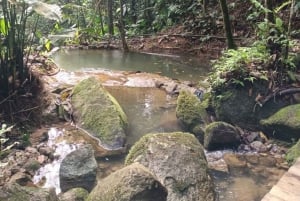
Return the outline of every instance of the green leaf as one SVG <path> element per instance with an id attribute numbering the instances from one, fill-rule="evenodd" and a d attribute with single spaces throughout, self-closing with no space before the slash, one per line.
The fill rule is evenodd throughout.
<path id="1" fill-rule="evenodd" d="M 1 18 L 0 21 L 0 33 L 4 34 L 2 35 L 7 35 L 8 31 L 6 25 L 6 23 L 5 19 Z"/>
<path id="2" fill-rule="evenodd" d="M 51 49 L 51 41 L 47 39 L 45 43 L 45 47 L 47 51 L 50 51 Z"/>
<path id="3" fill-rule="evenodd" d="M 276 27 L 281 29 L 283 25 L 283 21 L 279 18 L 275 18 L 277 19 L 275 21 Z"/>

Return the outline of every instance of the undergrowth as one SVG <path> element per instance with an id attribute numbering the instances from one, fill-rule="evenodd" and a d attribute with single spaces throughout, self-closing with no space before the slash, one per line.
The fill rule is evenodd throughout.
<path id="1" fill-rule="evenodd" d="M 245 86 L 245 82 L 253 82 L 257 79 L 263 79 L 267 80 L 267 71 L 264 70 L 266 66 L 269 61 L 269 57 L 268 52 L 265 46 L 261 45 L 254 45 L 250 47 L 240 47 L 236 50 L 232 49 L 227 50 L 223 54 L 218 60 L 214 62 L 213 67 L 213 71 L 210 75 L 209 78 L 212 88 L 216 90 L 221 89 L 231 84 L 242 86 Z M 253 73 L 258 71 L 260 73 Z"/>

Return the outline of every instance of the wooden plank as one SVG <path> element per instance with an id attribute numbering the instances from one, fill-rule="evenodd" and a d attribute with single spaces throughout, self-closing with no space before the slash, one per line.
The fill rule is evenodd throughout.
<path id="1" fill-rule="evenodd" d="M 261 201 L 300 201 L 300 158 L 298 158 L 296 162 L 282 177 L 272 189 L 265 195 Z"/>

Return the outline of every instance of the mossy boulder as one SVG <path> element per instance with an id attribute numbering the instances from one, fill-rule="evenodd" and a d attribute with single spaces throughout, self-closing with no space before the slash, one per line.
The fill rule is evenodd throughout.
<path id="1" fill-rule="evenodd" d="M 260 123 L 263 127 L 265 132 L 271 137 L 280 139 L 284 140 L 288 140 L 288 141 L 292 139 L 297 140 L 300 138 L 300 104 L 294 104 L 296 105 L 291 105 L 283 108 L 268 118 L 266 119 L 261 120 Z"/>
<path id="2" fill-rule="evenodd" d="M 167 191 L 152 173 L 146 168 L 140 164 L 134 163 L 117 171 L 100 181 L 90 194 L 87 199 L 87 201 L 166 201 L 167 195 Z"/>
<path id="3" fill-rule="evenodd" d="M 124 112 L 121 107 L 118 103 L 103 87 L 99 81 L 95 78 L 89 78 L 84 80 L 74 87 L 72 94 L 72 98 L 73 116 L 76 124 L 80 127 L 85 130 L 91 135 L 96 138 L 100 140 L 101 145 L 109 149 L 119 149 L 123 148 L 125 141 L 125 134 L 128 123 L 127 122 L 127 118 Z"/>
<path id="4" fill-rule="evenodd" d="M 208 150 L 215 150 L 227 148 L 236 148 L 240 143 L 241 142 L 240 135 L 239 131 L 233 126 L 232 125 L 225 122 L 213 122 L 206 127 L 205 132 L 204 143 L 204 147 Z"/>
<path id="5" fill-rule="evenodd" d="M 168 190 L 168 201 L 179 201 L 204 200 L 209 201 L 215 199 L 212 180 L 208 172 L 208 168 L 206 159 L 203 148 L 195 136 L 189 133 L 176 132 L 172 133 L 166 133 L 148 134 L 144 136 L 137 142 L 134 145 L 130 150 L 126 158 L 125 163 L 126 165 L 137 162 L 143 165 L 151 171 Z"/>
<path id="6" fill-rule="evenodd" d="M 61 201 L 85 201 L 85 200 L 88 196 L 89 195 L 88 191 L 82 188 L 73 188 L 59 196 L 60 200 Z"/>
<path id="7" fill-rule="evenodd" d="M 188 91 L 181 91 L 179 95 L 177 100 L 176 115 L 178 119 L 182 124 L 185 128 L 188 131 L 194 134 L 198 138 L 200 142 L 203 142 L 203 135 L 204 133 L 202 129 L 204 122 L 205 124 L 205 119 L 207 116 L 205 109 L 205 108 L 197 96 Z"/>
<path id="8" fill-rule="evenodd" d="M 260 130 L 261 126 L 259 125 L 259 121 L 267 117 L 276 112 L 281 108 L 289 104 L 289 103 L 281 99 L 271 100 L 269 101 L 261 107 L 257 103 L 255 99 L 260 95 L 266 95 L 269 91 L 267 82 L 262 80 L 254 81 L 254 83 L 250 86 L 246 85 L 245 87 L 241 87 L 229 86 L 227 88 L 220 91 L 215 91 L 211 96 L 211 105 L 214 110 L 217 120 L 226 122 L 251 130 Z"/>
<path id="9" fill-rule="evenodd" d="M 287 162 L 291 165 L 295 163 L 296 161 L 300 156 L 300 139 L 298 142 L 287 151 L 286 157 L 285 157 Z"/>
<path id="10" fill-rule="evenodd" d="M 0 200 L 3 201 L 59 201 L 59 199 L 56 194 L 54 188 L 49 189 L 43 188 L 30 187 L 20 186 L 19 184 L 15 183 L 10 183 L 0 188 Z"/>

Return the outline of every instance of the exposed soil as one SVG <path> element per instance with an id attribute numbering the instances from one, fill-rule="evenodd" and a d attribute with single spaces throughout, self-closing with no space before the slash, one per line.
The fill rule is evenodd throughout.
<path id="1" fill-rule="evenodd" d="M 196 36 L 186 36 L 182 34 L 160 34 L 162 35 L 148 36 L 142 36 L 138 38 L 128 39 L 128 43 L 131 50 L 139 52 L 147 52 L 164 53 L 171 54 L 192 55 L 206 57 L 213 59 L 213 58 L 217 58 L 225 47 L 225 38 L 214 38 L 209 41 L 205 42 L 201 42 L 201 40 Z"/>

